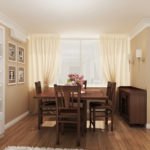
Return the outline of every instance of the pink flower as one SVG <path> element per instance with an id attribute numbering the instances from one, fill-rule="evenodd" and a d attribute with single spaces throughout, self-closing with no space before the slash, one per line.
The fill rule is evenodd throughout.
<path id="1" fill-rule="evenodd" d="M 68 75 L 69 79 L 67 80 L 68 84 L 66 85 L 70 85 L 74 86 L 78 84 L 82 86 L 80 87 L 83 88 L 83 84 L 84 80 L 83 81 L 84 76 L 79 76 L 78 74 L 74 73 L 75 74 L 70 74 Z"/>
<path id="2" fill-rule="evenodd" d="M 83 84 L 84 82 L 84 80 L 80 80 L 80 83 Z"/>
<path id="3" fill-rule="evenodd" d="M 71 79 L 74 80 L 75 80 L 75 76 L 72 76 Z"/>
<path id="4" fill-rule="evenodd" d="M 76 84 L 76 82 L 74 81 L 72 81 L 72 86 L 75 86 Z"/>
<path id="5" fill-rule="evenodd" d="M 83 75 L 78 78 L 81 80 L 83 80 L 84 76 Z"/>
<path id="6" fill-rule="evenodd" d="M 79 75 L 75 73 L 74 76 L 77 78 L 79 78 Z"/>
<path id="7" fill-rule="evenodd" d="M 68 76 L 69 78 L 73 78 L 71 77 L 74 75 L 70 74 Z"/>

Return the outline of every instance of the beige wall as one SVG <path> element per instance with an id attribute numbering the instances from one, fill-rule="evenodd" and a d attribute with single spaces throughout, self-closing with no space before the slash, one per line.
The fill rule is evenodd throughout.
<path id="1" fill-rule="evenodd" d="M 146 28 L 133 39 L 131 41 L 131 52 L 132 60 L 135 62 L 132 62 L 131 67 L 131 85 L 139 88 L 146 89 L 147 91 L 147 123 L 150 123 L 150 28 Z M 136 49 L 142 49 L 143 58 L 145 58 L 145 61 L 143 62 L 135 58 L 136 53 Z"/>
<path id="2" fill-rule="evenodd" d="M 28 110 L 28 97 L 27 74 L 27 43 L 22 43 L 18 41 L 11 38 L 10 35 L 10 31 L 7 27 L 0 24 L 0 26 L 6 27 L 5 28 L 5 63 L 5 124 L 19 116 Z M 8 65 L 24 66 L 25 68 L 26 73 L 25 74 L 25 84 L 21 84 L 11 85 L 8 86 Z M 19 46 L 25 47 L 25 65 L 20 64 L 16 63 L 8 62 L 8 50 L 7 52 L 8 45 L 8 41 L 15 43 L 18 47 Z"/>

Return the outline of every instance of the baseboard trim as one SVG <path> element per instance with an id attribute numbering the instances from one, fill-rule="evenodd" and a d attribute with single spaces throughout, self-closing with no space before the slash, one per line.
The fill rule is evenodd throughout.
<path id="1" fill-rule="evenodd" d="M 7 129 L 15 124 L 19 121 L 21 120 L 29 114 L 29 111 L 28 111 L 24 113 L 13 120 L 9 122 L 6 124 L 5 125 L 5 129 Z"/>
<path id="2" fill-rule="evenodd" d="M 146 124 L 146 128 L 149 129 L 150 129 L 150 124 Z"/>

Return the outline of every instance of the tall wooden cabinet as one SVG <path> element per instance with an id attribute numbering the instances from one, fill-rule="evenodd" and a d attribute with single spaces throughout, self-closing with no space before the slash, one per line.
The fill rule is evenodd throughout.
<path id="1" fill-rule="evenodd" d="M 4 122 L 5 107 L 5 49 L 4 51 L 5 45 L 5 30 L 4 28 L 0 26 L 0 137 L 4 132 L 4 124 L 5 120 Z"/>
<path id="2" fill-rule="evenodd" d="M 130 86 L 123 86 L 119 87 L 119 109 L 121 116 L 122 116 L 127 120 L 129 124 L 141 124 L 145 125 L 147 121 L 147 94 L 146 90 L 141 89 Z"/>

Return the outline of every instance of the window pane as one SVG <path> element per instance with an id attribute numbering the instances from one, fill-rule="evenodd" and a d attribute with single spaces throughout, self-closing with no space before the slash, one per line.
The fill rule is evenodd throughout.
<path id="1" fill-rule="evenodd" d="M 60 63 L 59 72 L 58 83 L 61 84 L 65 84 L 67 82 L 67 78 L 68 74 L 73 73 L 79 73 L 80 75 L 80 41 L 76 40 L 62 40 L 61 43 L 61 59 Z"/>
<path id="2" fill-rule="evenodd" d="M 100 56 L 99 41 L 97 40 L 82 40 L 81 47 L 81 72 L 84 76 L 87 81 L 88 85 L 92 86 L 93 85 L 100 85 L 105 83 L 105 82 L 102 76 L 102 69 L 100 63 Z"/>
<path id="3" fill-rule="evenodd" d="M 105 86 L 106 84 L 105 80 L 103 78 L 102 73 L 102 69 L 100 63 L 100 57 L 99 40 L 62 40 L 61 43 L 61 51 L 60 58 L 61 56 L 59 68 L 59 74 L 56 83 L 61 84 L 66 84 L 68 74 L 73 73 L 77 73 L 81 75 L 84 75 L 84 77 L 87 81 L 88 86 Z"/>

